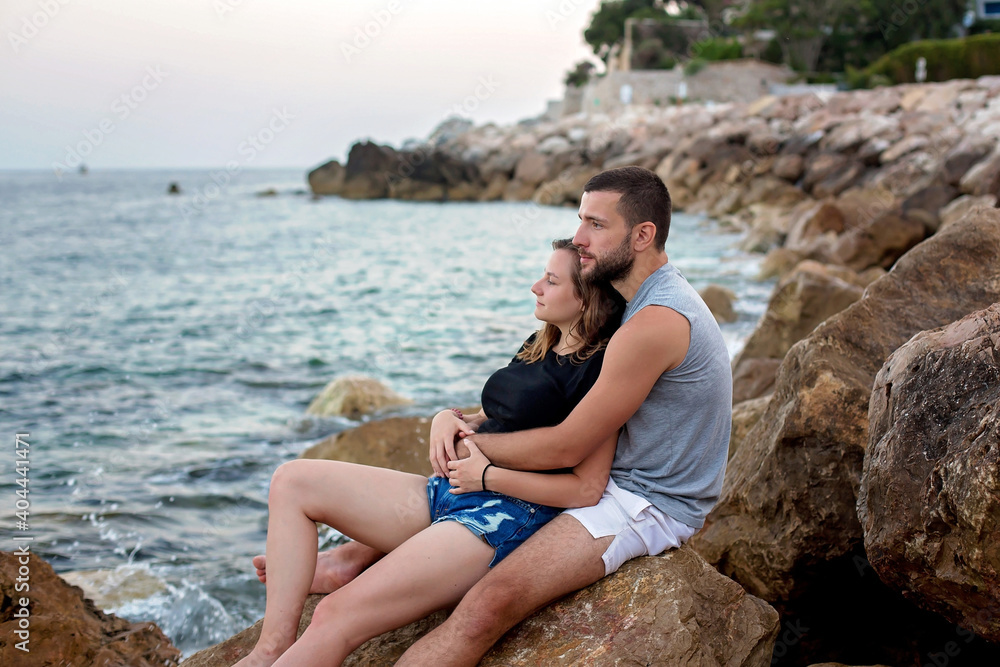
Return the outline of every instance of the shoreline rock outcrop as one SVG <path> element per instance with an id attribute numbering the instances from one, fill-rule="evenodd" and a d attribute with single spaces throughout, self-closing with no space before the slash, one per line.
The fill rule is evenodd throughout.
<path id="1" fill-rule="evenodd" d="M 1000 467 L 1000 302 L 937 330 L 920 332 L 890 356 L 876 377 L 870 403 L 870 428 L 857 507 L 869 561 L 881 579 L 908 599 L 993 642 L 1000 642 Z"/>
<path id="2" fill-rule="evenodd" d="M 59 665 L 69 667 L 89 667 L 93 665 L 128 665 L 138 667 L 173 667 L 179 663 L 180 652 L 154 623 L 133 623 L 97 608 L 92 601 L 84 597 L 82 589 L 64 582 L 46 561 L 31 552 L 25 564 L 22 556 L 9 552 L 0 552 L 0 663 L 7 665 Z M 22 619 L 14 615 L 24 608 L 20 603 L 21 597 L 29 600 L 27 622 L 29 635 L 28 654 L 15 647 L 20 640 L 14 630 L 22 629 Z M 30 586 L 27 591 L 16 589 L 18 576 Z M 28 568 L 27 581 L 18 573 L 22 568 Z"/>
<path id="3" fill-rule="evenodd" d="M 904 255 L 889 273 L 867 287 L 863 298 L 817 327 L 808 337 L 793 346 L 781 363 L 775 389 L 764 413 L 749 431 L 731 459 L 720 501 L 690 544 L 709 561 L 753 593 L 777 605 L 783 613 L 803 614 L 801 603 L 815 586 L 823 586 L 831 568 L 849 572 L 864 560 L 861 525 L 855 509 L 868 435 L 868 405 L 877 371 L 889 355 L 917 332 L 942 326 L 1000 300 L 1000 209 L 977 209 Z M 844 593 L 863 584 L 858 577 L 846 576 Z M 880 640 L 891 641 L 883 628 Z"/>
<path id="4" fill-rule="evenodd" d="M 625 564 L 618 572 L 539 611 L 508 632 L 481 661 L 482 667 L 503 667 L 523 665 L 632 664 L 667 665 L 730 665 L 744 667 L 763 667 L 771 664 L 772 647 L 779 630 L 778 615 L 767 603 L 746 593 L 739 585 L 716 571 L 689 547 L 682 547 L 659 556 L 635 559 Z M 411 644 L 443 621 L 447 614 L 440 612 L 422 620 L 371 640 L 350 655 L 345 665 L 391 665 Z M 183 663 L 184 667 L 220 667 L 230 664 L 250 651 L 260 633 L 261 622 L 215 647 L 198 652 Z M 299 630 L 304 631 L 316 603 L 323 596 L 310 596 Z"/>
<path id="5" fill-rule="evenodd" d="M 780 366 L 775 392 L 764 415 L 731 459 L 722 496 L 700 533 L 691 542 L 700 553 L 754 593 L 770 601 L 791 599 L 802 584 L 795 573 L 816 563 L 848 554 L 862 536 L 854 508 L 868 430 L 868 405 L 875 374 L 889 354 L 917 332 L 946 324 L 1000 300 L 1000 210 L 979 210 L 925 242 L 902 258 L 891 272 L 867 288 L 864 298 L 825 322 L 791 349 Z"/>

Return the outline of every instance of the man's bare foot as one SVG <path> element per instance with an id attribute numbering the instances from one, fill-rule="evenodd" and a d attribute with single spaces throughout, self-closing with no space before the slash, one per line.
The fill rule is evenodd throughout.
<path id="1" fill-rule="evenodd" d="M 327 551 L 318 553 L 315 573 L 309 592 L 311 594 L 328 594 L 349 583 L 368 567 L 381 558 L 385 554 L 363 544 L 351 541 Z M 257 555 L 252 560 L 260 581 L 266 584 L 266 555 Z"/>

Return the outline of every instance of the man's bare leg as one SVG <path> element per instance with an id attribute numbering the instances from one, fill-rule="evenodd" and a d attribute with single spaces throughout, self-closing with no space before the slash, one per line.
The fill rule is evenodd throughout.
<path id="1" fill-rule="evenodd" d="M 363 571 L 383 557 L 384 553 L 359 542 L 350 541 L 318 554 L 315 573 L 309 590 L 309 594 L 328 594 L 349 583 Z M 252 560 L 260 582 L 266 584 L 266 555 L 257 555 Z"/>
<path id="2" fill-rule="evenodd" d="M 433 665 L 473 667 L 505 632 L 538 609 L 567 594 L 594 583 L 605 576 L 605 565 L 601 557 L 613 540 L 613 535 L 595 539 L 575 518 L 561 514 L 503 560 L 468 592 L 447 621 L 412 645 L 396 664 L 396 667 Z"/>

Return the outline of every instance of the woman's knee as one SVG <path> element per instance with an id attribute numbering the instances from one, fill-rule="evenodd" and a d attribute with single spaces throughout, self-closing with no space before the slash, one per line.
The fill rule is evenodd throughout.
<path id="1" fill-rule="evenodd" d="M 316 465 L 317 461 L 308 459 L 297 459 L 280 464 L 272 476 L 269 491 L 269 502 L 290 495 L 295 496 L 310 484 L 317 474 Z"/>

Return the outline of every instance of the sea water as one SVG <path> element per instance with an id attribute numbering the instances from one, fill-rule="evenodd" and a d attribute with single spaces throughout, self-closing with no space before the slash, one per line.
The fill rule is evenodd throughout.
<path id="1" fill-rule="evenodd" d="M 540 276 L 554 238 L 571 237 L 577 225 L 576 210 L 523 203 L 421 203 L 310 198 L 302 170 L 248 171 L 224 180 L 217 171 L 94 171 L 87 175 L 0 171 L 0 414 L 9 451 L 0 458 L 0 488 L 13 509 L 15 433 L 30 433 L 30 524 L 31 548 L 66 576 L 105 590 L 105 608 L 134 621 L 154 620 L 186 655 L 223 640 L 262 617 L 265 597 L 249 560 L 265 547 L 268 481 L 275 468 L 324 437 L 358 424 L 349 420 L 305 418 L 305 406 L 331 379 L 352 373 L 374 377 L 415 402 L 401 413 L 428 415 L 443 407 L 476 404 L 485 378 L 508 360 L 535 326 L 530 285 Z M 733 355 L 763 312 L 772 285 L 754 280 L 760 259 L 735 250 L 739 237 L 706 220 L 677 213 L 666 250 L 696 289 L 715 282 L 735 291 L 739 321 L 721 326 Z M 179 183 L 181 195 L 166 194 L 170 182 Z"/>

